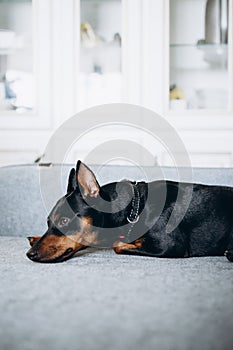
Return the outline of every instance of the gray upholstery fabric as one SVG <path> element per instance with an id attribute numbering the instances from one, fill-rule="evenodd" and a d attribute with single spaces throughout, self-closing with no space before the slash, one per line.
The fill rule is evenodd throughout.
<path id="1" fill-rule="evenodd" d="M 29 261 L 25 255 L 28 245 L 24 238 L 0 237 L 0 257 L 1 277 L 0 300 L 0 350 L 66 350 L 70 349 L 85 350 L 143 350 L 228 350 L 232 348 L 233 338 L 233 265 L 223 257 L 179 259 L 177 260 L 115 255 L 113 251 L 102 251 L 83 255 L 60 264 L 39 264 Z"/>
<path id="2" fill-rule="evenodd" d="M 142 350 L 227 350 L 232 348 L 233 340 L 233 264 L 227 261 L 225 257 L 213 257 L 182 259 L 159 259 L 144 257 L 124 256 L 116 255 L 112 250 L 103 250 L 82 254 L 62 264 L 40 264 L 31 262 L 25 254 L 29 247 L 27 240 L 23 236 L 30 234 L 41 234 L 45 228 L 45 218 L 47 214 L 40 196 L 39 175 L 41 171 L 48 172 L 48 179 L 58 175 L 58 167 L 54 166 L 46 170 L 33 165 L 29 166 L 0 168 L 0 228 L 1 232 L 0 243 L 0 274 L 1 278 L 0 299 L 0 350 L 65 350 L 69 349 L 84 350 Z M 233 169 L 194 169 L 194 182 L 233 185 Z M 139 169 L 127 167 L 109 167 L 99 170 L 93 167 L 98 173 L 98 179 L 103 183 L 124 178 L 135 179 L 145 178 Z M 54 183 L 48 181 L 49 198 L 53 201 L 57 201 Z M 165 178 L 175 179 L 175 169 L 163 168 Z M 148 169 L 151 179 L 159 178 L 161 174 L 157 168 Z M 66 180 L 70 165 L 64 172 L 64 191 L 66 186 Z"/>

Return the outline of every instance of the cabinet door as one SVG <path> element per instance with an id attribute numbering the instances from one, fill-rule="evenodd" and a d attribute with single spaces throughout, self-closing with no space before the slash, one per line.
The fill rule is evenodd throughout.
<path id="1" fill-rule="evenodd" d="M 122 101 L 122 0 L 80 0 L 80 39 L 79 62 L 78 91 L 77 101 L 78 105 L 78 110 L 82 110 L 89 107 L 106 103 L 118 102 Z"/>
<path id="2" fill-rule="evenodd" d="M 50 109 L 50 96 L 51 92 L 50 83 L 50 19 L 49 2 L 45 0 L 11 0 L 13 1 L 0 0 L 0 118 L 1 128 L 6 129 L 23 129 L 39 127 L 49 127 L 51 118 Z"/>
<path id="3" fill-rule="evenodd" d="M 228 113 L 232 108 L 231 100 L 232 84 L 232 65 L 231 58 L 232 22 L 231 18 L 232 0 L 169 0 L 169 22 L 170 30 L 169 37 L 170 51 L 169 74 L 170 93 L 167 101 L 169 110 L 176 113 L 194 111 L 198 112 L 203 111 L 211 113 L 215 112 Z"/>

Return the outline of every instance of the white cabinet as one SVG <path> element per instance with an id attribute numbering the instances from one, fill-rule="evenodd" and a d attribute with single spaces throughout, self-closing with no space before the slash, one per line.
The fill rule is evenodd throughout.
<path id="1" fill-rule="evenodd" d="M 195 110 L 198 112 L 202 110 L 210 112 L 217 111 L 224 113 L 232 109 L 231 92 L 232 78 L 230 72 L 232 71 L 231 52 L 231 47 L 229 43 L 231 39 L 232 24 L 229 18 L 229 12 L 231 9 L 231 1 L 225 0 L 204 0 L 200 1 L 170 0 L 169 3 L 170 7 L 169 14 L 170 32 L 169 30 L 170 61 L 169 65 L 170 71 L 170 96 L 169 111 L 189 112 Z"/>
<path id="2" fill-rule="evenodd" d="M 34 0 L 20 0 L 6 1 L 0 0 L 0 164 L 18 163 L 32 161 L 42 154 L 52 132 L 68 118 L 78 112 L 95 105 L 116 102 L 130 103 L 146 107 L 164 116 L 176 129 L 189 152 L 194 165 L 207 166 L 231 166 L 233 149 L 232 71 L 232 0 L 228 1 L 228 41 L 215 44 L 199 41 L 206 39 L 205 24 L 205 15 L 207 0 Z M 160 164 L 171 164 L 171 158 L 159 147 L 157 157 Z M 83 149 L 73 154 L 82 156 L 87 151 Z M 111 132 L 109 128 L 106 136 L 103 131 L 103 137 L 111 138 Z M 6 95 L 6 84 L 12 91 Z M 122 129 L 122 135 L 127 135 L 126 131 Z"/>
<path id="3" fill-rule="evenodd" d="M 122 101 L 122 0 L 116 0 L 102 1 L 94 0 L 80 0 L 80 21 L 81 35 L 79 57 L 80 57 L 79 74 L 78 78 L 79 86 L 77 100 L 79 110 L 105 103 L 112 103 Z"/>
<path id="4" fill-rule="evenodd" d="M 233 112 L 232 108 L 233 88 L 232 59 L 233 41 L 232 15 L 233 11 L 232 0 L 228 0 L 228 40 L 224 43 L 205 43 L 205 21 L 207 0 L 177 0 L 149 1 L 143 2 L 142 20 L 147 33 L 143 51 L 147 75 L 143 75 L 142 79 L 143 85 L 142 104 L 160 113 L 177 131 L 184 143 L 189 153 L 193 166 L 233 166 Z M 172 161 L 166 152 L 159 152 L 158 159 L 161 164 L 171 165 Z M 172 84 L 177 84 L 177 90 L 171 97 L 170 90 Z M 157 96 L 161 103 L 155 102 Z M 159 9 L 159 14 L 155 11 Z"/>
<path id="5" fill-rule="evenodd" d="M 201 166 L 232 166 L 233 142 L 232 143 L 233 120 L 232 100 L 233 96 L 232 52 L 233 48 L 232 0 L 167 0 L 165 4 L 164 20 L 166 24 L 165 33 L 165 48 L 164 57 L 166 57 L 165 70 L 165 94 L 164 113 L 166 117 L 178 130 L 189 152 L 193 164 Z"/>
<path id="6" fill-rule="evenodd" d="M 0 121 L 1 129 L 9 130 L 12 129 L 25 129 L 48 128 L 51 124 L 50 107 L 51 109 L 51 61 L 50 14 L 48 8 L 47 0 L 34 1 L 24 0 L 18 0 L 8 1 L 0 0 L 0 91 Z M 3 40 L 8 34 L 9 40 Z"/>

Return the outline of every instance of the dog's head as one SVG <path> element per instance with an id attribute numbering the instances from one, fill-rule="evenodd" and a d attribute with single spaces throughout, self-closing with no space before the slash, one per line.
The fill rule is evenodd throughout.
<path id="1" fill-rule="evenodd" d="M 37 262 L 51 263 L 64 261 L 70 258 L 77 252 L 86 248 L 86 247 L 98 244 L 98 232 L 94 229 L 93 220 L 101 221 L 98 213 L 88 202 L 97 200 L 99 196 L 100 187 L 92 171 L 84 164 L 78 161 L 76 169 L 72 169 L 69 176 L 67 194 L 59 200 L 49 215 L 47 220 L 48 228 L 47 232 L 41 237 L 28 237 L 31 247 L 27 254 L 28 258 Z M 89 201 L 85 201 L 88 197 Z"/>

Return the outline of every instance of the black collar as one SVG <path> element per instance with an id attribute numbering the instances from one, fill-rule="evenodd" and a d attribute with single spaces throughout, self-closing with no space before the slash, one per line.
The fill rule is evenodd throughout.
<path id="1" fill-rule="evenodd" d="M 131 181 L 131 185 L 133 190 L 133 196 L 131 205 L 131 209 L 130 213 L 127 217 L 127 220 L 130 224 L 134 224 L 133 225 L 138 222 L 139 218 L 139 213 L 140 199 L 140 195 L 139 191 L 137 187 L 137 182 L 133 183 Z"/>
<path id="2" fill-rule="evenodd" d="M 130 212 L 127 216 L 127 220 L 130 225 L 130 226 L 126 235 L 120 235 L 119 238 L 121 239 L 125 239 L 129 244 L 130 240 L 130 234 L 134 226 L 138 221 L 140 216 L 139 217 L 140 199 L 140 195 L 139 190 L 137 186 L 138 185 L 137 182 L 130 182 L 131 186 L 132 186 L 133 196 L 131 204 L 131 208 Z"/>

